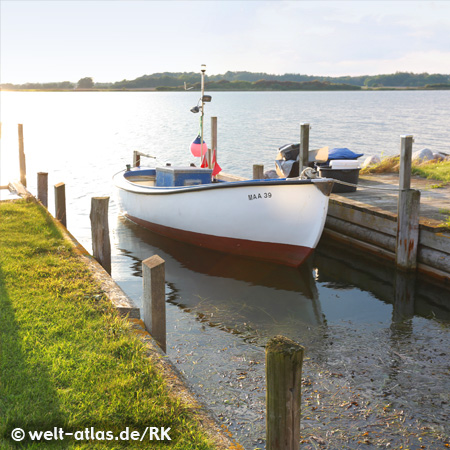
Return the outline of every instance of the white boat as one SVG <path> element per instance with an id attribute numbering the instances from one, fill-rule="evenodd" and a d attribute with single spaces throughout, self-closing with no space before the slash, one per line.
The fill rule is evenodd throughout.
<path id="1" fill-rule="evenodd" d="M 120 172 L 114 176 L 114 183 L 118 189 L 119 206 L 126 217 L 136 223 L 164 236 L 214 250 L 298 267 L 315 248 L 322 233 L 327 213 L 329 197 L 332 188 L 333 180 L 321 178 L 315 179 L 262 179 L 231 182 L 223 181 L 211 181 L 211 169 L 167 166 L 159 168 L 138 167 Z"/>
<path id="2" fill-rule="evenodd" d="M 200 132 L 197 138 L 191 145 L 191 151 L 194 156 L 200 157 L 203 168 L 166 166 L 157 168 L 147 168 L 135 167 L 114 175 L 114 183 L 118 189 L 119 205 L 125 216 L 134 222 L 164 236 L 218 251 L 294 266 L 300 265 L 316 246 L 322 233 L 327 213 L 329 196 L 332 188 L 333 179 L 263 179 L 231 182 L 219 181 L 215 177 L 221 170 L 216 161 L 216 138 L 212 137 L 212 147 L 210 153 L 203 137 L 204 105 L 212 100 L 210 95 L 204 95 L 205 67 L 201 67 L 201 96 L 197 105 L 190 110 L 195 113 L 200 112 Z"/>

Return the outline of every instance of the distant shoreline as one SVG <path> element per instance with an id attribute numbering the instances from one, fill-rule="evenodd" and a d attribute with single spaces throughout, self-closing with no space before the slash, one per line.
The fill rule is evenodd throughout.
<path id="1" fill-rule="evenodd" d="M 312 88 L 306 89 L 222 89 L 210 89 L 210 91 L 219 92 L 338 92 L 345 91 L 349 92 L 362 91 L 416 91 L 420 90 L 425 91 L 441 91 L 450 90 L 450 86 L 448 87 L 362 87 L 359 89 L 347 89 L 343 88 L 337 89 L 316 89 Z M 184 92 L 184 88 L 173 88 L 167 89 L 164 87 L 159 88 L 133 88 L 107 89 L 96 88 L 84 89 L 59 89 L 55 88 L 51 89 L 20 89 L 0 88 L 0 92 Z M 200 92 L 193 88 L 192 92 Z"/>
<path id="2" fill-rule="evenodd" d="M 223 74 L 205 76 L 205 91 L 331 91 L 386 90 L 450 90 L 450 74 L 439 74 L 400 72 L 388 74 L 335 77 L 297 74 L 287 74 L 279 75 L 241 71 L 237 72 L 227 72 Z M 176 91 L 192 90 L 197 91 L 202 90 L 198 72 L 164 72 L 143 75 L 133 80 L 126 80 L 111 82 L 95 82 L 92 77 L 84 77 L 76 82 L 68 81 L 58 81 L 41 83 L 37 82 L 28 82 L 23 84 L 7 83 L 0 83 L 0 89 L 9 91 L 80 92 L 101 92 L 106 91 L 116 92 L 120 91 L 131 92 Z"/>

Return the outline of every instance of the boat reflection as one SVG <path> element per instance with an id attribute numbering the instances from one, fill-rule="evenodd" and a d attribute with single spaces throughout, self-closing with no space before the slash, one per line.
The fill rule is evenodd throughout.
<path id="1" fill-rule="evenodd" d="M 165 262 L 168 301 L 179 306 L 194 311 L 213 323 L 218 323 L 237 331 L 251 333 L 262 328 L 270 328 L 272 333 L 287 332 L 286 327 L 311 326 L 317 327 L 325 323 L 318 299 L 318 292 L 313 275 L 312 258 L 298 269 L 259 261 L 254 261 L 201 248 L 172 240 L 150 232 L 123 218 L 119 218 L 115 234 L 119 253 L 118 258 L 127 258 L 134 277 L 141 277 L 141 261 L 157 253 Z M 116 271 L 114 275 L 115 280 L 125 280 L 124 290 L 127 291 L 126 275 Z M 138 302 L 137 295 L 139 287 L 135 285 L 135 298 Z"/>
<path id="2" fill-rule="evenodd" d="M 348 320 L 361 323 L 404 324 L 415 316 L 450 320 L 450 313 L 442 287 L 396 271 L 393 265 L 330 241 L 322 240 L 312 257 L 297 269 L 259 261 L 254 261 L 201 248 L 169 239 L 150 232 L 121 217 L 119 217 L 115 231 L 117 252 L 113 265 L 114 277 L 139 306 L 142 286 L 141 275 L 141 262 L 156 253 L 165 260 L 167 298 L 169 302 L 196 314 L 199 319 L 235 332 L 243 333 L 260 342 L 275 334 L 282 334 L 316 346 L 326 334 L 327 324 L 344 322 Z"/>

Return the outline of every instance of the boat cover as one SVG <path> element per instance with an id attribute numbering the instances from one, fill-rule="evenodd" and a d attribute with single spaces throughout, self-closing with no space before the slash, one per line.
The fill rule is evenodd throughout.
<path id="1" fill-rule="evenodd" d="M 363 155 L 363 153 L 359 154 L 352 151 L 347 148 L 333 148 L 329 150 L 328 157 L 328 162 L 332 160 L 354 160 L 358 158 Z"/>

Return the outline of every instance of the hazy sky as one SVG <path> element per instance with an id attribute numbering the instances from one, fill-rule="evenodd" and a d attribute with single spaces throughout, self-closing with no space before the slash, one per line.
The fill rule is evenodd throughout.
<path id="1" fill-rule="evenodd" d="M 57 81 L 76 81 L 89 75 L 96 81 L 119 81 L 157 72 L 172 71 L 180 72 L 199 71 L 201 63 L 207 64 L 207 73 L 212 74 L 243 70 L 276 74 L 295 73 L 314 75 L 356 75 L 386 73 L 401 71 L 438 73 L 450 73 L 450 1 L 211 1 L 135 1 L 131 0 L 77 1 L 39 1 L 1 0 L 1 82 L 15 83 Z"/>

